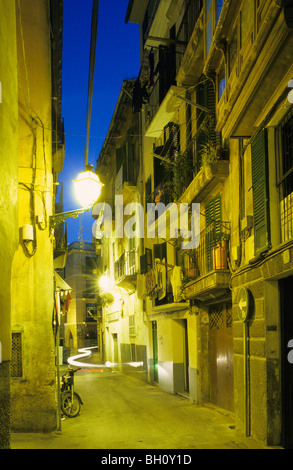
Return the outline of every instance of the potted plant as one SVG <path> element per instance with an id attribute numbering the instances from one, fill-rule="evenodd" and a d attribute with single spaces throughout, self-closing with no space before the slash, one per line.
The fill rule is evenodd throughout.
<path id="1" fill-rule="evenodd" d="M 199 152 L 201 156 L 201 160 L 202 166 L 207 166 L 214 162 L 227 159 L 227 151 L 220 145 L 215 145 L 214 141 L 217 139 L 212 139 L 212 135 L 215 134 L 213 120 L 211 117 L 207 117 L 203 123 L 202 122 L 201 130 L 205 135 L 206 142 L 200 145 Z"/>

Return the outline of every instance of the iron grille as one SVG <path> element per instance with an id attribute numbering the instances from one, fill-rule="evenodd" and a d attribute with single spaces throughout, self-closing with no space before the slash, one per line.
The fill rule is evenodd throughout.
<path id="1" fill-rule="evenodd" d="M 223 328 L 223 318 L 222 307 L 218 307 L 216 308 L 212 308 L 210 309 L 209 320 L 209 326 L 210 330 L 214 329 L 218 329 L 219 330 Z"/>
<path id="2" fill-rule="evenodd" d="M 11 377 L 22 377 L 22 340 L 21 333 L 12 333 L 12 342 L 11 363 Z"/>

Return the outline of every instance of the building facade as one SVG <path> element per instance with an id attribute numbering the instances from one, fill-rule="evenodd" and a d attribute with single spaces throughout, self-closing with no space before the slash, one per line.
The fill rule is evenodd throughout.
<path id="1" fill-rule="evenodd" d="M 92 244 L 87 242 L 73 242 L 68 247 L 64 274 L 64 278 L 71 288 L 69 306 L 62 323 L 63 330 L 62 333 L 63 345 L 70 350 L 71 355 L 81 348 L 95 346 L 99 346 L 100 340 L 100 303 L 97 294 L 98 289 L 97 282 L 97 277 L 99 261 L 98 257 Z"/>
<path id="2" fill-rule="evenodd" d="M 136 376 L 144 380 L 148 379 L 147 351 L 148 343 L 147 336 L 148 332 L 145 314 L 143 293 L 140 289 L 140 257 L 143 253 L 143 239 L 139 234 L 138 225 L 132 224 L 131 209 L 126 215 L 128 204 L 143 204 L 143 188 L 142 184 L 143 172 L 141 145 L 141 139 L 139 135 L 139 114 L 133 114 L 132 107 L 135 80 L 124 80 L 107 135 L 98 160 L 96 171 L 101 177 L 104 186 L 100 199 L 102 203 L 97 205 L 93 210 L 96 219 L 93 229 L 93 234 L 96 239 L 96 247 L 101 257 L 99 289 L 99 293 L 102 300 L 103 322 L 102 331 L 102 343 L 103 359 L 109 363 L 111 367 Z M 124 223 L 129 226 L 129 236 L 123 232 Z M 103 208 L 103 203 L 107 203 L 108 213 Z"/>
<path id="3" fill-rule="evenodd" d="M 244 0 L 240 2 L 208 0 L 172 1 L 133 1 L 129 2 L 125 21 L 139 24 L 141 69 L 132 89 L 132 113 L 125 117 L 120 96 L 103 151 L 97 161 L 97 173 L 103 175 L 112 192 L 109 197 L 116 213 L 114 194 L 122 194 L 127 185 L 115 185 L 121 162 L 119 147 L 132 128 L 134 122 L 138 122 L 138 132 L 133 132 L 133 151 L 126 153 L 126 163 L 138 161 L 138 178 L 128 190 L 126 202 L 138 203 L 144 207 L 144 237 L 137 237 L 138 217 L 134 233 L 139 241 L 135 249 L 139 264 L 133 287 L 135 319 L 143 318 L 141 343 L 145 345 L 146 358 L 143 362 L 146 378 L 167 392 L 184 394 L 197 404 L 210 403 L 234 413 L 237 429 L 270 445 L 292 446 L 292 366 L 288 360 L 289 342 L 293 337 L 291 320 L 292 300 L 292 93 L 292 9 L 288 1 Z M 105 335 L 110 334 L 114 353 L 106 351 L 106 359 L 122 364 L 123 346 L 117 339 L 117 328 L 123 328 L 124 306 L 108 313 L 109 324 L 104 323 Z M 121 241 L 114 238 L 102 241 L 104 271 L 112 269 L 124 253 Z M 177 233 L 171 228 L 172 210 L 189 207 L 189 226 L 180 221 Z M 189 228 L 192 236 L 193 224 L 197 224 L 197 244 L 183 248 Z M 105 289 L 103 313 L 109 308 L 109 291 L 119 287 L 114 275 L 111 288 Z M 147 219 L 150 204 L 156 204 L 157 214 L 150 225 Z M 192 204 L 201 204 L 195 221 L 193 208 Z M 167 233 L 160 229 L 166 215 Z M 124 214 L 123 225 L 131 211 L 131 206 Z M 167 210 L 159 212 L 158 202 L 163 204 Z"/>
<path id="4" fill-rule="evenodd" d="M 2 247 L 5 253 L 2 270 L 6 306 L 1 306 L 1 337 L 2 355 L 0 367 L 4 370 L 5 380 L 5 389 L 1 399 L 5 402 L 1 408 L 1 447 L 9 447 L 10 428 L 16 431 L 51 431 L 57 428 L 57 406 L 55 364 L 55 347 L 52 326 L 52 316 L 54 301 L 54 279 L 53 260 L 54 234 L 50 229 L 49 219 L 53 212 L 55 194 L 54 185 L 62 168 L 64 156 L 64 133 L 61 118 L 62 13 L 62 1 L 41 1 L 36 3 L 22 0 L 18 2 L 5 2 L 1 4 L 1 74 L 1 123 L 1 164 L 3 168 L 1 190 L 1 213 L 6 220 L 2 233 L 3 239 Z M 9 235 L 5 234 L 8 228 Z"/>

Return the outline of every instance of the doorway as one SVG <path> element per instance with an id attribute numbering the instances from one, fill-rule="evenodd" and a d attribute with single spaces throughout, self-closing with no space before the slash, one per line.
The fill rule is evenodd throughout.
<path id="1" fill-rule="evenodd" d="M 115 334 L 112 334 L 113 342 L 113 361 L 116 367 L 117 365 L 118 367 L 118 337 L 117 333 L 113 333 Z"/>
<path id="2" fill-rule="evenodd" d="M 210 402 L 222 408 L 230 411 L 234 411 L 234 381 L 233 358 L 233 345 L 232 322 L 232 304 L 229 302 L 210 307 L 209 312 L 209 359 L 210 381 Z"/>
<path id="3" fill-rule="evenodd" d="M 282 381 L 282 445 L 286 448 L 293 448 L 293 365 L 288 360 L 288 354 L 290 350 L 288 347 L 289 340 L 293 339 L 293 291 L 292 287 L 293 283 L 293 275 L 279 281 L 281 316 L 281 357 L 282 365 L 281 369 Z"/>
<path id="4" fill-rule="evenodd" d="M 154 376 L 153 378 L 154 382 L 158 382 L 158 352 L 157 333 L 157 323 L 156 321 L 152 321 L 152 330 L 153 350 L 153 364 Z"/>
<path id="5" fill-rule="evenodd" d="M 187 323 L 187 319 L 183 319 L 182 321 L 183 331 L 183 354 L 184 374 L 184 391 L 188 393 L 189 393 L 189 363 L 188 342 L 188 336 Z"/>

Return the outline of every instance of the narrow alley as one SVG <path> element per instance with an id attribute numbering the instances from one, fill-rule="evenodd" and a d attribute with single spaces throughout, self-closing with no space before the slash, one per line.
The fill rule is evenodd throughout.
<path id="1" fill-rule="evenodd" d="M 62 433 L 36 434 L 13 433 L 11 440 L 11 449 L 265 449 L 263 445 L 250 438 L 245 438 L 235 430 L 233 414 L 207 406 L 201 407 L 194 405 L 184 397 L 163 392 L 156 387 L 136 378 L 109 369 L 85 368 L 77 372 L 75 376 L 75 389 L 80 395 L 84 403 L 79 416 L 72 419 L 68 418 L 62 419 Z"/>

